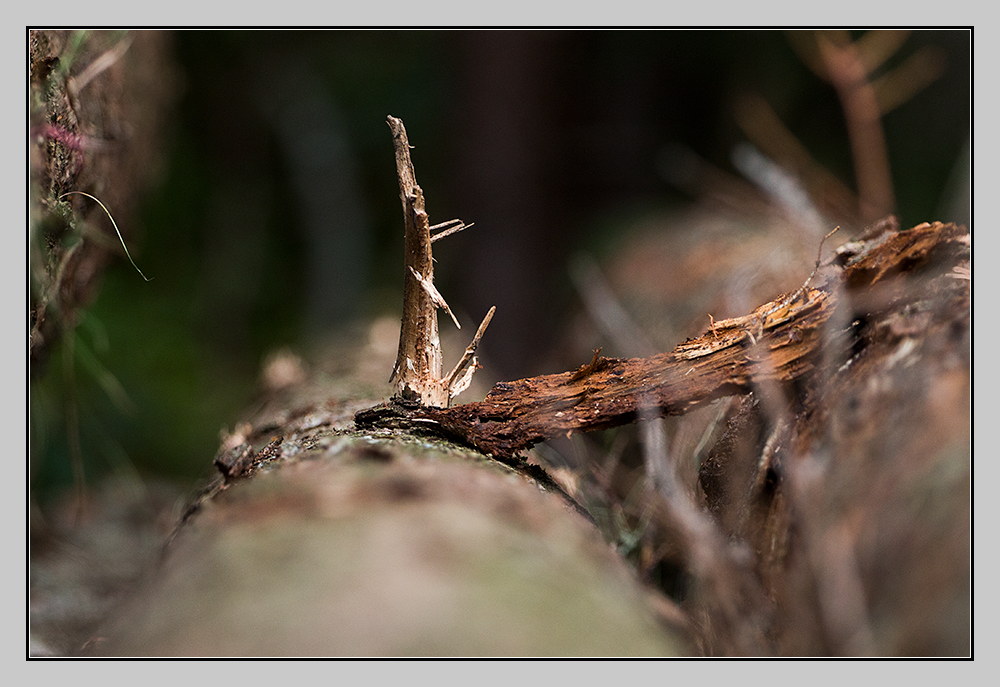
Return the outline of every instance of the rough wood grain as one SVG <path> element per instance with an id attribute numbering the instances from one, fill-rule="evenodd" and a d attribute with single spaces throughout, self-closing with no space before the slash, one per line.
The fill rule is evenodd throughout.
<path id="1" fill-rule="evenodd" d="M 859 307 L 874 311 L 891 301 L 906 297 L 904 285 L 890 282 L 889 276 L 931 269 L 936 265 L 954 265 L 968 250 L 968 232 L 955 224 L 925 223 L 905 231 L 890 230 L 844 246 L 833 261 L 817 274 L 817 286 L 779 297 L 743 317 L 713 322 L 703 335 L 678 345 L 673 351 L 645 358 L 628 359 L 595 357 L 590 363 L 574 371 L 497 383 L 483 401 L 442 409 L 381 406 L 359 414 L 356 419 L 362 425 L 418 419 L 435 423 L 439 430 L 491 455 L 509 457 L 542 441 L 569 433 L 617 426 L 642 418 L 681 414 L 718 398 L 747 392 L 765 383 L 791 384 L 814 369 L 832 328 L 850 328 L 850 317 L 843 307 L 845 292 L 849 296 L 851 312 Z M 840 307 L 842 317 L 833 317 Z"/>
<path id="2" fill-rule="evenodd" d="M 447 376 L 442 375 L 442 357 L 436 309 L 444 309 L 459 330 L 461 325 L 434 284 L 434 263 L 431 246 L 433 242 L 471 226 L 459 220 L 453 220 L 431 227 L 426 209 L 423 192 L 417 183 L 405 127 L 400 119 L 390 116 L 387 120 L 393 136 L 397 173 L 404 218 L 404 281 L 403 308 L 397 356 L 390 379 L 400 400 L 430 407 L 448 407 L 453 398 L 469 387 L 477 366 L 475 351 L 496 309 L 490 309 L 460 360 Z"/>
<path id="3" fill-rule="evenodd" d="M 392 132 L 400 196 L 404 220 L 404 280 L 403 311 L 397 358 L 389 383 L 396 385 L 403 399 L 418 400 L 425 405 L 447 407 L 448 395 L 446 385 L 442 378 L 442 361 L 436 310 L 444 299 L 435 302 L 432 292 L 434 275 L 429 221 L 421 188 L 417 183 L 409 151 L 410 147 L 402 120 L 389 116 L 388 123 Z"/>

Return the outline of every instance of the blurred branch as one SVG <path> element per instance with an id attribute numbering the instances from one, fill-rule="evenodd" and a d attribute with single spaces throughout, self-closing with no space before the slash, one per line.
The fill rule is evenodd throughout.
<path id="1" fill-rule="evenodd" d="M 748 94 L 740 99 L 735 109 L 736 122 L 752 142 L 765 154 L 791 173 L 801 179 L 808 189 L 813 200 L 825 214 L 837 217 L 840 222 L 851 223 L 857 212 L 857 202 L 855 194 L 844 184 L 815 160 L 805 146 L 785 125 L 767 101 L 758 95 Z"/>
<path id="2" fill-rule="evenodd" d="M 619 300 L 601 272 L 600 268 L 590 256 L 580 254 L 570 262 L 570 276 L 590 316 L 612 343 L 620 350 L 629 355 L 651 355 L 657 351 L 642 328 L 627 311 Z"/>
<path id="3" fill-rule="evenodd" d="M 872 81 L 880 112 L 883 116 L 909 100 L 915 95 L 943 75 L 946 65 L 945 51 L 935 46 L 924 46 L 911 55 L 901 64 L 893 70 Z"/>
<path id="4" fill-rule="evenodd" d="M 874 89 L 868 79 L 868 72 L 861 52 L 855 44 L 844 40 L 840 34 L 816 33 L 816 40 L 829 80 L 837 91 L 844 110 L 854 163 L 859 196 L 859 214 L 864 222 L 871 222 L 894 210 L 895 200 L 886 142 L 880 120 L 881 114 Z"/>
<path id="5" fill-rule="evenodd" d="M 911 32 L 907 30 L 892 30 L 890 31 L 871 31 L 861 36 L 854 44 L 857 51 L 857 56 L 865 72 L 870 74 L 880 67 L 897 52 L 909 37 Z M 787 35 L 789 43 L 805 66 L 811 70 L 816 76 L 824 80 L 829 80 L 828 66 L 819 49 L 815 37 L 820 32 L 800 31 L 788 31 Z M 840 44 L 849 44 L 851 40 L 849 32 L 841 30 L 822 31 L 830 40 Z"/>
<path id="6" fill-rule="evenodd" d="M 880 118 L 904 103 L 943 74 L 946 65 L 943 50 L 932 46 L 924 46 L 905 59 L 902 63 L 878 77 L 873 76 L 891 58 L 897 54 L 910 35 L 910 31 L 869 31 L 853 42 L 847 31 L 810 32 L 793 31 L 788 33 L 789 42 L 804 64 L 819 77 L 832 84 L 842 104 L 854 163 L 858 197 L 850 213 L 842 212 L 850 197 L 839 182 L 829 180 L 826 173 L 817 174 L 822 179 L 812 178 L 811 187 L 821 180 L 834 192 L 839 219 L 857 214 L 864 225 L 894 210 L 895 201 L 888 150 Z M 766 153 L 810 179 L 815 172 L 811 166 L 808 154 L 793 136 L 782 127 L 777 117 L 761 99 L 745 98 L 737 111 L 738 121 L 746 133 Z"/>

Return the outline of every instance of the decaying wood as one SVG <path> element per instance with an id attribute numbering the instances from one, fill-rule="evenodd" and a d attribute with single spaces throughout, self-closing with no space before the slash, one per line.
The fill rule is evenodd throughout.
<path id="1" fill-rule="evenodd" d="M 745 315 L 710 323 L 704 334 L 656 357 L 624 360 L 599 357 L 573 372 L 498 384 L 482 402 L 439 409 L 392 404 L 372 407 L 352 389 L 330 387 L 341 372 L 312 370 L 265 405 L 224 443 L 215 462 L 222 475 L 191 509 L 155 575 L 90 643 L 87 651 L 113 655 L 649 655 L 688 651 L 718 655 L 960 655 L 968 649 L 968 455 L 964 451 L 968 372 L 962 352 L 968 327 L 970 234 L 963 228 L 935 222 L 900 231 L 890 226 L 842 246 L 812 284 Z M 676 557 L 691 579 L 681 605 L 639 586 L 569 496 L 514 454 L 545 437 L 689 410 L 724 394 L 744 394 L 701 467 L 702 502 L 674 477 L 651 478 L 644 505 L 661 548 Z M 426 434 L 443 434 L 492 453 L 501 461 Z M 370 361 L 376 355 L 366 349 L 329 359 Z M 649 473 L 656 471 L 656 441 L 649 441 Z"/>
<path id="2" fill-rule="evenodd" d="M 443 409 L 378 407 L 357 416 L 359 424 L 378 423 L 393 415 L 398 426 L 400 415 L 435 422 L 441 431 L 489 454 L 508 457 L 537 443 L 569 433 L 618 426 L 645 417 L 682 414 L 717 398 L 748 392 L 761 384 L 794 383 L 822 363 L 831 335 L 849 340 L 855 313 L 868 314 L 906 297 L 906 286 L 892 276 L 925 273 L 942 265 L 959 266 L 969 253 L 968 231 L 953 224 L 925 223 L 905 231 L 893 231 L 844 245 L 834 260 L 819 272 L 817 285 L 777 298 L 743 317 L 714 321 L 703 335 L 678 345 L 673 351 L 646 358 L 625 359 L 596 357 L 578 370 L 496 384 L 483 401 Z"/>
<path id="3" fill-rule="evenodd" d="M 404 219 L 404 299 L 398 351 L 390 382 L 395 385 L 401 399 L 432 407 L 447 407 L 452 399 L 468 387 L 476 368 L 475 350 L 494 312 L 490 310 L 459 364 L 447 377 L 442 377 L 442 355 L 438 330 L 437 309 L 444 309 L 459 329 L 461 325 L 435 286 L 431 243 L 471 226 L 459 220 L 452 220 L 432 227 L 429 222 L 422 190 L 417 183 L 405 127 L 400 119 L 389 116 L 388 121 L 393 136 L 398 180 Z M 432 235 L 434 229 L 441 230 Z"/>
<path id="4" fill-rule="evenodd" d="M 647 440 L 643 510 L 653 532 L 648 541 L 690 580 L 682 607 L 699 636 L 699 652 L 711 655 L 967 655 L 971 652 L 970 371 L 971 236 L 964 227 L 936 222 L 901 230 L 892 217 L 839 248 L 812 282 L 743 316 L 709 323 L 705 333 L 657 356 L 624 360 L 599 357 L 575 371 L 497 384 L 482 402 L 438 410 L 383 405 L 355 416 L 359 425 L 390 421 L 399 428 L 417 420 L 423 431 L 435 429 L 516 464 L 518 451 L 561 434 L 610 426 L 686 412 L 720 396 L 741 395 L 727 413 L 726 430 L 700 462 L 697 487 L 677 481 L 676 465 L 654 439 Z"/>
<path id="5" fill-rule="evenodd" d="M 624 360 L 599 357 L 575 371 L 497 384 L 482 402 L 439 410 L 384 406 L 359 413 L 360 425 L 390 417 L 401 428 L 412 419 L 507 460 L 534 443 L 572 432 L 611 426 L 686 412 L 723 395 L 741 395 L 727 414 L 727 428 L 702 461 L 696 490 L 676 479 L 676 466 L 652 438 L 647 442 L 643 510 L 651 524 L 650 546 L 657 547 L 690 580 L 682 607 L 696 631 L 700 653 L 716 655 L 967 655 L 970 651 L 970 402 L 971 238 L 964 226 L 929 222 L 901 231 L 891 218 L 841 246 L 811 282 L 740 317 L 710 322 L 704 334 L 658 356 Z"/>

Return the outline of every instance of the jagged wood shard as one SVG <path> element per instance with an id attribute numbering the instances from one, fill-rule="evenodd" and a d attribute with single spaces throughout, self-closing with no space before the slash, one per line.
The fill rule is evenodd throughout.
<path id="1" fill-rule="evenodd" d="M 424 278 L 410 266 L 410 272 L 426 292 L 434 305 L 445 310 L 451 318 L 457 328 L 462 329 L 460 324 L 441 294 L 431 282 L 424 279 Z"/>
<path id="2" fill-rule="evenodd" d="M 464 230 L 474 225 L 474 223 L 466 224 L 460 220 L 452 220 L 430 227 L 430 231 L 441 230 L 436 233 L 431 235 L 432 244 L 438 240 Z"/>
<path id="3" fill-rule="evenodd" d="M 448 407 L 452 399 L 468 387 L 475 370 L 474 351 L 493 313 L 491 309 L 459 364 L 447 377 L 442 377 L 442 359 L 436 310 L 443 307 L 459 329 L 461 325 L 434 284 L 431 242 L 470 227 L 460 220 L 453 220 L 431 227 L 425 207 L 423 192 L 416 181 L 405 127 L 400 119 L 390 116 L 387 120 L 393 136 L 397 173 L 404 218 L 404 279 L 403 310 L 397 358 L 390 379 L 401 399 L 426 406 L 441 408 Z M 431 229 L 442 229 L 436 235 L 431 235 Z M 464 374 L 459 374 L 471 364 Z"/>

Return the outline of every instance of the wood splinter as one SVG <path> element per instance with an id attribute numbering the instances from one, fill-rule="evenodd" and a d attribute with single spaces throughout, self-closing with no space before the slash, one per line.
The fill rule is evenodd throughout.
<path id="1" fill-rule="evenodd" d="M 437 309 L 443 307 L 460 330 L 461 325 L 433 283 L 433 260 L 431 246 L 433 242 L 471 226 L 457 219 L 431 226 L 425 208 L 423 192 L 417 184 L 405 127 L 400 119 L 390 116 L 387 120 L 393 136 L 397 172 L 404 217 L 404 280 L 403 311 L 397 357 L 390 380 L 401 399 L 430 407 L 447 408 L 455 397 L 469 387 L 477 366 L 476 349 L 495 311 L 495 306 L 488 312 L 459 362 L 447 376 L 442 376 L 442 357 L 438 330 Z M 440 230 L 432 236 L 431 230 Z"/>

